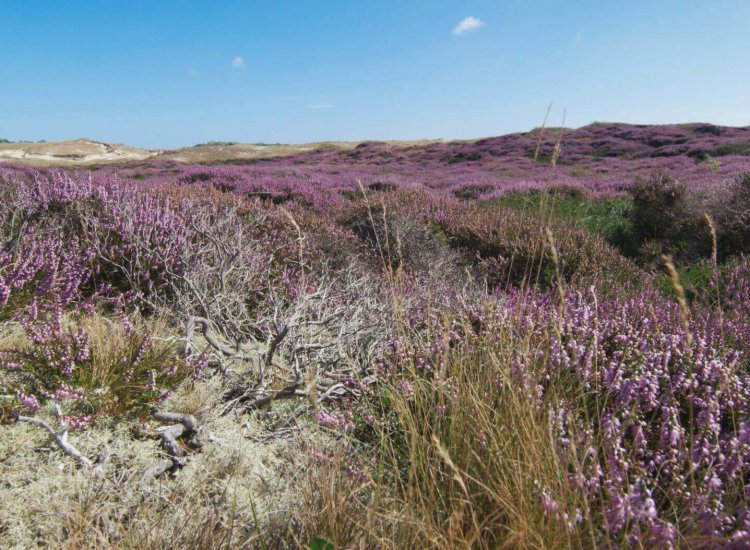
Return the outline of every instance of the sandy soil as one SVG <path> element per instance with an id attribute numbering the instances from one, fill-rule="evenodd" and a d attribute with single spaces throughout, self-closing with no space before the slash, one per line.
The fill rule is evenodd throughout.
<path id="1" fill-rule="evenodd" d="M 208 145 L 189 147 L 166 151 L 141 149 L 119 144 L 109 144 L 87 139 L 77 139 L 68 141 L 36 143 L 29 142 L 7 143 L 0 143 L 0 162 L 16 162 L 38 166 L 61 165 L 69 166 L 136 161 L 154 157 L 182 163 L 192 163 L 231 160 L 242 160 L 291 155 L 319 149 L 334 149 L 347 150 L 356 147 L 360 142 L 320 142 L 296 145 L 286 144 L 260 145 L 256 144 Z M 395 145 L 423 145 L 435 141 L 423 140 L 411 142 L 386 142 Z"/>
<path id="2" fill-rule="evenodd" d="M 149 151 L 117 144 L 110 144 L 83 139 L 69 141 L 38 143 L 6 143 L 0 144 L 0 161 L 17 162 L 40 165 L 56 164 L 61 165 L 89 164 L 96 163 L 141 160 L 157 155 L 158 151 Z"/>

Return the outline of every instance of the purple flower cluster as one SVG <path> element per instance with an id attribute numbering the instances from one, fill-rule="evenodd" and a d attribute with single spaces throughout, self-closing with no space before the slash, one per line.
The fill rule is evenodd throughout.
<path id="1" fill-rule="evenodd" d="M 59 301 L 43 311 L 35 300 L 20 317 L 21 322 L 31 345 L 28 349 L 4 351 L 0 357 L 0 368 L 11 374 L 16 382 L 12 386 L 22 407 L 32 411 L 38 410 L 45 402 L 50 401 L 60 404 L 67 400 L 82 401 L 86 398 L 85 392 L 69 384 L 75 379 L 76 370 L 84 368 L 90 357 L 89 342 L 86 334 L 81 330 L 73 330 L 64 326 L 61 306 Z M 72 416 L 67 417 L 69 426 L 85 427 L 87 420 L 84 415 L 80 417 Z"/>
<path id="2" fill-rule="evenodd" d="M 323 410 L 321 410 L 318 415 L 318 423 L 323 426 L 330 428 L 336 431 L 347 432 L 354 429 L 354 424 L 348 411 L 340 412 L 330 412 Z"/>
<path id="3" fill-rule="evenodd" d="M 66 242 L 62 236 L 32 230 L 20 238 L 16 246 L 10 250 L 0 251 L 0 308 L 4 308 L 13 302 L 23 303 L 33 299 L 48 301 L 55 300 L 62 308 L 80 299 L 82 287 L 89 281 L 91 274 L 90 264 L 93 256 L 91 252 L 82 250 L 75 242 Z"/>
<path id="4" fill-rule="evenodd" d="M 750 472 L 750 378 L 744 366 L 748 356 L 731 346 L 734 339 L 731 326 L 705 319 L 690 324 L 691 337 L 684 331 L 679 307 L 647 295 L 621 303 L 609 301 L 598 304 L 579 292 L 566 301 L 563 319 L 556 319 L 558 310 L 553 307 L 546 313 L 555 330 L 540 323 L 538 330 L 548 333 L 551 346 L 547 377 L 571 376 L 580 387 L 586 404 L 573 397 L 558 403 L 560 452 L 590 449 L 577 482 L 594 498 L 606 501 L 606 528 L 614 533 L 626 531 L 637 540 L 645 533 L 668 535 L 687 517 L 675 516 L 675 509 L 699 518 L 702 532 L 715 538 L 743 532 L 743 513 L 726 505 L 743 489 L 737 486 Z"/>

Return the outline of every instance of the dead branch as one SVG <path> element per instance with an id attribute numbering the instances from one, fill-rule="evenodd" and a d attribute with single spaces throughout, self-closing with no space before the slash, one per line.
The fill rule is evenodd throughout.
<path id="1" fill-rule="evenodd" d="M 88 468 L 92 467 L 93 462 L 85 456 L 68 441 L 68 433 L 67 428 L 63 428 L 60 433 L 55 432 L 50 425 L 38 418 L 23 416 L 18 416 L 18 421 L 27 422 L 44 429 L 48 432 L 58 447 L 81 464 Z"/>
<path id="2" fill-rule="evenodd" d="M 158 462 L 146 470 L 141 479 L 142 484 L 147 485 L 156 478 L 176 468 L 183 467 L 186 463 L 180 458 L 185 456 L 186 452 L 178 440 L 182 438 L 194 438 L 186 443 L 193 447 L 199 447 L 200 443 L 193 437 L 199 434 L 201 430 L 195 417 L 191 415 L 158 411 L 151 413 L 154 419 L 161 422 L 175 422 L 177 423 L 160 429 L 161 435 L 161 447 L 165 450 L 169 457 Z"/>

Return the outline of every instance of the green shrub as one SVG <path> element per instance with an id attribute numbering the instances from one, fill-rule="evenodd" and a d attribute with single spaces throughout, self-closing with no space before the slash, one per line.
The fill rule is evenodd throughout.
<path id="1" fill-rule="evenodd" d="M 445 159 L 445 162 L 449 164 L 454 164 L 464 162 L 468 162 L 481 160 L 482 154 L 476 151 L 469 153 L 458 153 Z"/>
<path id="2" fill-rule="evenodd" d="M 737 178 L 731 192 L 728 196 L 726 204 L 720 204 L 718 211 L 715 215 L 718 226 L 718 240 L 719 250 L 723 257 L 750 252 L 750 171 Z"/>
<path id="3" fill-rule="evenodd" d="M 702 217 L 691 204 L 686 188 L 665 172 L 656 172 L 647 179 L 639 179 L 629 191 L 632 199 L 632 206 L 629 213 L 630 228 L 628 235 L 623 235 L 622 250 L 629 255 L 638 254 L 642 263 L 653 263 L 664 253 L 673 255 L 680 260 L 691 261 L 710 253 L 710 240 Z"/>

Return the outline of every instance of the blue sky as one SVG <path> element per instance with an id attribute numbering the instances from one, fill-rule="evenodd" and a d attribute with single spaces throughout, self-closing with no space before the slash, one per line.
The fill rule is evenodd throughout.
<path id="1" fill-rule="evenodd" d="M 540 125 L 549 103 L 554 102 L 550 123 L 559 126 L 565 109 L 567 126 L 580 126 L 596 120 L 653 123 L 704 121 L 730 125 L 750 125 L 750 0 L 617 1 L 599 0 L 494 0 L 490 1 L 404 0 L 237 1 L 207 0 L 98 1 L 0 0 L 0 138 L 54 140 L 84 137 L 154 148 L 183 146 L 209 140 L 281 142 L 376 139 L 463 138 L 503 134 Z"/>

